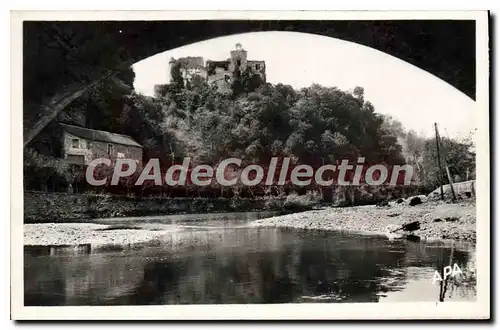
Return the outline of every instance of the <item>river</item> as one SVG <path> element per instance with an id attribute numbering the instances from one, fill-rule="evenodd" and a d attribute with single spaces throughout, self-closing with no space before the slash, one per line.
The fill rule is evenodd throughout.
<path id="1" fill-rule="evenodd" d="M 183 230 L 172 233 L 173 239 L 167 244 L 157 241 L 146 244 L 121 246 L 104 246 L 86 249 L 58 247 L 24 246 L 24 274 L 25 306 L 192 304 L 295 303 L 300 302 L 337 303 L 346 302 L 439 301 L 440 285 L 432 282 L 434 272 L 447 265 L 456 263 L 463 271 L 473 267 L 475 257 L 473 249 L 452 243 L 436 242 L 413 242 L 403 239 L 390 240 L 385 237 L 332 232 L 289 230 L 274 228 L 255 228 L 247 226 L 248 222 L 269 215 L 260 213 L 231 213 L 225 214 L 190 215 L 160 217 L 100 219 L 95 222 L 126 227 L 149 224 L 182 226 Z M 475 285 L 468 285 L 455 281 L 448 284 L 444 301 L 472 301 L 476 299 Z"/>

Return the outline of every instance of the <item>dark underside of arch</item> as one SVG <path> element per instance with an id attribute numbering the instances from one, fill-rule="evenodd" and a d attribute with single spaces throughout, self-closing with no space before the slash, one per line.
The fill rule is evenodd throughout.
<path id="1" fill-rule="evenodd" d="M 426 21 L 419 20 L 395 21 L 282 21 L 276 20 L 255 21 L 130 21 L 70 22 L 24 22 L 24 78 L 27 83 L 43 81 L 48 89 L 78 78 L 71 77 L 71 72 L 78 68 L 91 70 L 116 65 L 99 51 L 91 52 L 94 45 L 98 50 L 101 43 L 107 47 L 114 46 L 116 54 L 125 61 L 135 62 L 153 55 L 159 52 L 211 38 L 246 32 L 265 31 L 289 31 L 315 34 L 337 38 L 361 44 L 390 54 L 427 71 L 447 82 L 475 100 L 475 22 L 454 20 Z"/>

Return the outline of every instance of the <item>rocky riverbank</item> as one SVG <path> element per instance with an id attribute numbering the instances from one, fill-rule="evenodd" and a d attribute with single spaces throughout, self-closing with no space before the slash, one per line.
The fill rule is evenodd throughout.
<path id="1" fill-rule="evenodd" d="M 336 230 L 389 236 L 394 237 L 401 235 L 413 235 L 410 237 L 430 240 L 437 239 L 476 242 L 476 213 L 475 200 L 466 200 L 455 203 L 447 203 L 439 201 L 431 201 L 412 206 L 407 203 L 398 204 L 394 203 L 384 206 L 377 206 L 373 205 L 365 206 L 337 208 L 328 208 L 273 217 L 254 221 L 250 225 L 260 227 L 276 227 L 321 230 Z M 417 221 L 420 228 L 410 231 L 400 230 L 390 233 L 402 226 Z"/>
<path id="2" fill-rule="evenodd" d="M 174 225 L 162 225 L 142 224 L 140 228 L 120 226 L 114 226 L 90 223 L 46 223 L 42 224 L 24 224 L 24 245 L 37 245 L 41 246 L 58 245 L 82 245 L 89 244 L 93 246 L 110 245 L 108 244 L 119 245 L 136 244 L 156 240 L 168 239 L 171 234 L 183 230 L 179 227 Z"/>

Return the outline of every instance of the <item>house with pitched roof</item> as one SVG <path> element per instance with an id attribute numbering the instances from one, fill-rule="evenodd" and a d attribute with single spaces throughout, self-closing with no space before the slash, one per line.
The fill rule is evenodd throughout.
<path id="1" fill-rule="evenodd" d="M 114 160 L 118 158 L 126 158 L 135 160 L 140 165 L 142 165 L 143 147 L 131 137 L 127 135 L 119 134 L 105 131 L 90 129 L 82 127 L 64 124 L 60 124 L 62 131 L 62 151 L 61 156 L 71 164 L 80 165 L 87 165 L 93 160 L 99 158 L 106 158 Z"/>

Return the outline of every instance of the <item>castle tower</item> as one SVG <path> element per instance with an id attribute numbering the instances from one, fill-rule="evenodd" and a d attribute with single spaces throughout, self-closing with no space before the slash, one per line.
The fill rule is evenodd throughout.
<path id="1" fill-rule="evenodd" d="M 230 59 L 231 64 L 230 65 L 230 71 L 234 71 L 238 69 L 242 72 L 246 70 L 247 66 L 247 51 L 243 49 L 241 44 L 237 43 L 235 47 L 235 49 L 230 51 L 231 58 Z"/>
<path id="2" fill-rule="evenodd" d="M 171 57 L 169 61 L 169 65 L 168 74 L 170 76 L 170 80 L 172 83 L 172 78 L 171 76 L 172 70 L 174 66 L 177 62 L 175 59 L 176 58 Z"/>
<path id="3" fill-rule="evenodd" d="M 171 68 L 175 63 L 176 65 L 176 61 L 175 58 L 171 57 L 169 61 L 169 68 Z"/>

